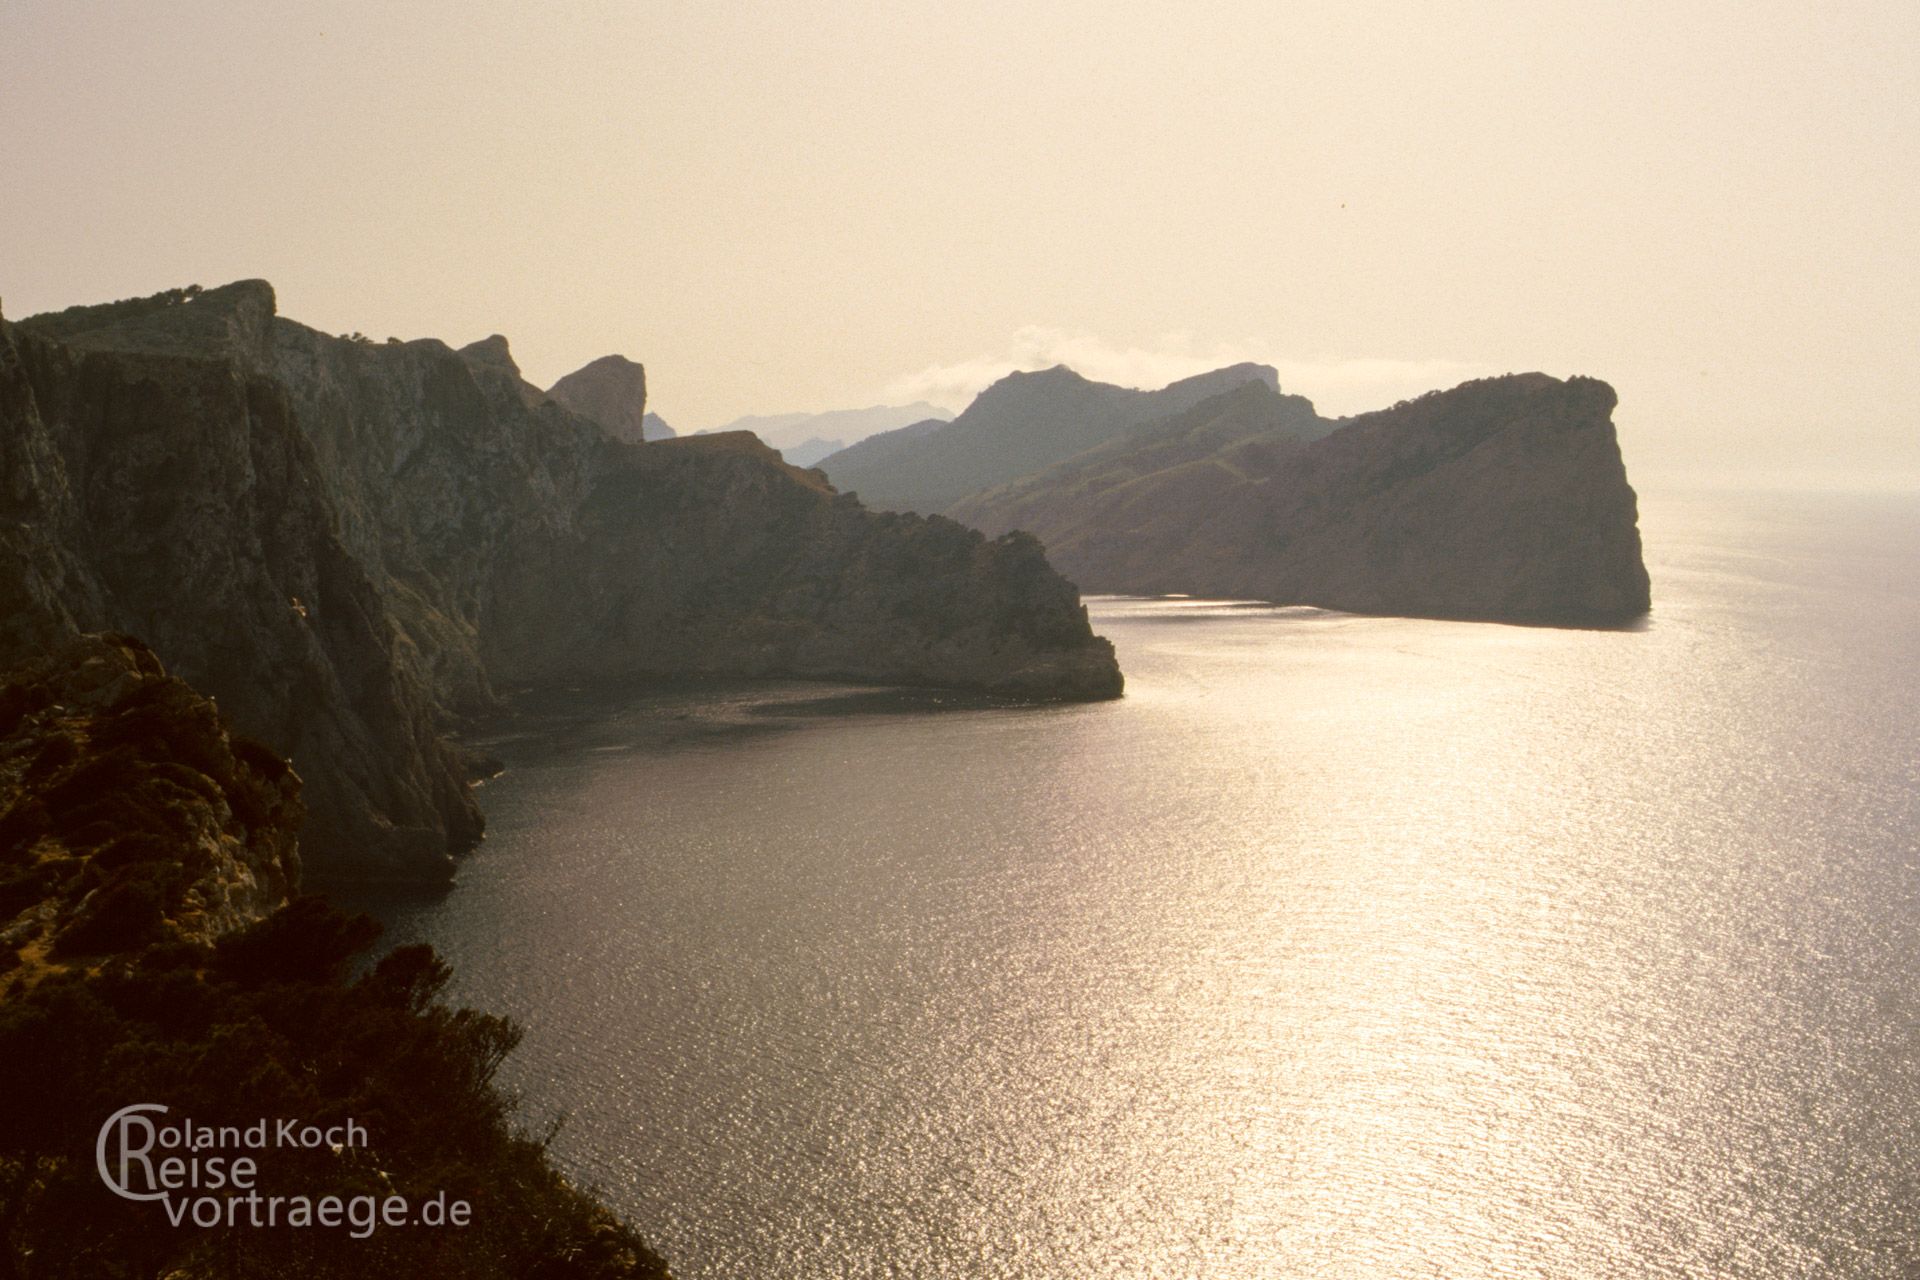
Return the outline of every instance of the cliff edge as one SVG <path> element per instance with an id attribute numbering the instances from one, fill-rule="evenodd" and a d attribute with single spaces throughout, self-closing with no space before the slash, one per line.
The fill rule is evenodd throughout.
<path id="1" fill-rule="evenodd" d="M 1077 596 L 1026 539 L 990 539 L 946 521 L 876 515 L 763 448 L 720 437 L 646 445 L 626 444 L 525 383 L 497 335 L 458 352 L 437 340 L 381 343 L 329 336 L 278 316 L 271 286 L 252 280 L 212 290 L 183 290 L 0 325 L 0 663 L 86 631 L 136 634 L 250 734 L 291 758 L 307 785 L 307 866 L 322 879 L 441 879 L 482 828 L 461 757 L 442 736 L 460 717 L 493 708 L 499 684 L 636 675 L 795 676 L 946 685 L 1044 698 L 1117 697 L 1122 682 L 1109 645 L 1092 634 Z"/>

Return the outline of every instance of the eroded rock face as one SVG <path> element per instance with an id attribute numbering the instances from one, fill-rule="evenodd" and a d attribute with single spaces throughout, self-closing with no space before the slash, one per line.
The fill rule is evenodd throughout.
<path id="1" fill-rule="evenodd" d="M 84 630 L 136 633 L 250 734 L 290 757 L 308 785 L 308 864 L 326 878 L 437 878 L 481 829 L 460 756 L 440 736 L 455 717 L 492 708 L 498 683 L 637 674 L 791 675 L 910 681 L 1054 697 L 1113 697 L 1120 686 L 1110 647 L 1092 635 L 1075 594 L 1023 540 L 990 541 L 950 523 L 877 517 L 743 435 L 628 445 L 524 383 L 502 338 L 455 351 L 436 340 L 381 344 L 331 337 L 279 317 L 264 281 L 220 288 L 86 308 L 0 328 L 0 661 Z"/>
<path id="2" fill-rule="evenodd" d="M 1627 481 L 1611 417 L 1616 394 L 1598 380 L 1527 374 L 1478 381 L 1341 423 L 1318 419 L 1307 402 L 1260 387 L 1240 387 L 1140 435 L 957 503 L 950 514 L 988 532 L 1024 527 L 1042 539 L 1054 564 L 1086 590 L 1231 596 L 1371 613 L 1577 625 L 1615 625 L 1645 614 L 1651 605 L 1633 491 Z"/>
<path id="3" fill-rule="evenodd" d="M 30 978 L 49 968 L 172 941 L 204 943 L 263 918 L 286 901 L 300 874 L 296 838 L 303 810 L 299 780 L 287 764 L 260 744 L 230 734 L 213 704 L 164 670 L 151 651 L 128 636 L 83 635 L 0 678 L 0 974 L 23 970 Z"/>

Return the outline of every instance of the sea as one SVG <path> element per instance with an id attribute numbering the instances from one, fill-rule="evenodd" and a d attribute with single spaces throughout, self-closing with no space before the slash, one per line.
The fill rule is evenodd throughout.
<path id="1" fill-rule="evenodd" d="M 491 833 L 444 897 L 378 903 L 391 943 L 430 941 L 457 967 L 453 999 L 514 1017 L 526 1037 L 503 1071 L 530 1133 L 556 1124 L 555 1157 L 661 1250 L 682 1279 L 813 1278 L 1911 1277 L 1920 1274 L 1920 495 L 1669 492 L 1641 501 L 1655 611 L 1631 630 L 1574 630 L 1386 618 L 1187 598 L 1092 598 L 1094 627 L 1116 644 L 1128 691 L 1113 703 L 1021 708 L 956 695 L 784 682 L 558 690 L 524 701 L 486 743 L 508 766 L 482 793 Z"/>

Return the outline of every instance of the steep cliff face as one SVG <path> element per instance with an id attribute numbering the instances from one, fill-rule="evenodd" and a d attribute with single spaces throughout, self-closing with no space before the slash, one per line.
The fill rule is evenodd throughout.
<path id="1" fill-rule="evenodd" d="M 401 659 L 439 706 L 461 716 L 495 705 L 492 683 L 482 656 L 480 626 L 497 561 L 508 543 L 521 538 L 569 541 L 605 440 L 602 431 L 542 397 L 532 404 L 503 339 L 454 351 L 434 340 L 384 345 L 354 344 L 276 317 L 260 355 L 268 379 L 285 391 L 302 434 L 311 442 L 341 524 L 342 541 L 380 587 L 384 605 L 399 633 Z"/>
<path id="2" fill-rule="evenodd" d="M 259 920 L 284 903 L 299 875 L 296 836 L 302 814 L 299 780 L 285 763 L 257 743 L 231 736 L 211 703 L 165 672 L 151 651 L 129 637 L 88 635 L 65 642 L 47 655 L 0 678 L 0 983 L 34 981 L 46 971 L 169 942 L 207 943 Z"/>
<path id="3" fill-rule="evenodd" d="M 957 503 L 950 514 L 989 532 L 1021 527 L 1038 535 L 1061 570 L 1089 590 L 1234 596 L 1363 612 L 1585 625 L 1617 625 L 1649 610 L 1649 585 L 1641 554 L 1634 490 L 1628 485 L 1610 415 L 1616 396 L 1602 381 L 1529 374 L 1474 382 L 1340 424 L 1317 419 L 1306 402 L 1250 387 L 1216 399 L 1137 437 Z"/>
<path id="4" fill-rule="evenodd" d="M 1092 636 L 1075 590 L 1050 568 L 1037 544 L 1022 535 L 990 540 L 947 519 L 871 514 L 850 497 L 835 494 L 817 474 L 782 465 L 777 453 L 746 433 L 728 433 L 620 450 L 605 462 L 574 528 L 516 539 L 501 551 L 483 621 L 486 666 L 500 678 L 519 682 L 681 673 L 796 676 L 958 686 L 1029 697 L 1105 698 L 1122 691 L 1110 645 Z"/>
<path id="5" fill-rule="evenodd" d="M 495 683 L 679 674 L 830 677 L 952 685 L 1046 697 L 1105 697 L 1120 692 L 1110 646 L 1092 636 L 1073 590 L 1021 544 L 996 544 L 954 524 L 876 516 L 742 432 L 634 446 L 614 439 L 556 403 L 522 405 L 514 378 L 468 378 L 436 343 L 357 348 L 280 319 L 275 323 L 274 364 L 339 491 L 355 553 L 389 582 L 388 604 L 438 701 L 462 711 L 487 705 Z"/>
<path id="6" fill-rule="evenodd" d="M 286 390 L 258 367 L 272 316 L 271 291 L 251 286 L 107 317 L 112 323 L 50 342 L 29 326 L 0 327 L 0 380 L 7 384 L 5 486 L 18 499 L 13 539 L 23 552 L 0 563 L 0 598 L 15 604 L 0 625 L 0 659 L 19 659 L 77 631 L 124 630 L 152 645 L 172 668 L 215 699 L 243 730 L 293 758 L 308 782 L 309 844 L 324 867 L 355 875 L 444 876 L 450 849 L 476 839 L 482 826 L 455 756 L 437 735 L 434 713 L 400 648 L 380 591 L 341 539 L 331 485 L 295 418 Z"/>
<path id="7" fill-rule="evenodd" d="M 508 341 L 504 335 L 495 334 L 458 349 L 457 353 L 481 380 L 500 383 L 510 389 L 515 397 L 525 406 L 534 408 L 549 397 L 525 379 L 511 353 Z M 404 345 L 390 340 L 389 346 Z"/>
<path id="8" fill-rule="evenodd" d="M 968 495 L 1036 471 L 1129 434 L 1249 381 L 1277 386 L 1277 372 L 1266 365 L 1240 364 L 1179 381 L 1152 392 L 1094 382 L 1061 365 L 1044 371 L 1012 373 L 986 389 L 954 420 L 924 433 L 889 432 L 826 458 L 819 464 L 840 489 L 858 494 L 871 508 L 937 513 Z"/>
<path id="9" fill-rule="evenodd" d="M 993 543 L 951 524 L 903 523 L 871 514 L 748 440 L 724 437 L 645 447 L 624 444 L 524 383 L 502 338 L 454 351 L 436 340 L 380 344 L 330 337 L 276 316 L 269 286 L 250 282 L 0 324 L 0 548 L 0 660 L 81 630 L 116 629 L 139 635 L 250 733 L 291 757 L 307 783 L 309 863 L 325 877 L 440 877 L 481 828 L 458 756 L 440 737 L 450 717 L 494 706 L 496 682 L 638 674 L 831 675 L 1014 691 L 1037 697 L 1112 697 L 1120 686 L 1109 646 L 1092 635 L 1074 593 L 1020 540 Z"/>

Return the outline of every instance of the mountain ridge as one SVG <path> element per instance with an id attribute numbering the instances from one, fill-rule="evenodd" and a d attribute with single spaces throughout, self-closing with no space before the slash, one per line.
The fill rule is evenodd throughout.
<path id="1" fill-rule="evenodd" d="M 826 458 L 818 464 L 840 489 L 857 493 L 873 508 L 929 513 L 941 511 L 970 494 L 1012 480 L 1134 431 L 1242 383 L 1257 380 L 1277 388 L 1277 371 L 1270 366 L 1244 363 L 1183 379 L 1150 391 L 1095 382 L 1060 364 L 1044 370 L 1011 372 L 987 388 L 951 422 L 906 437 L 892 432 Z"/>

